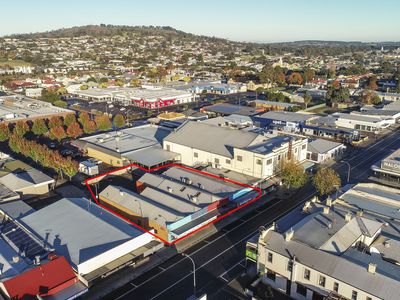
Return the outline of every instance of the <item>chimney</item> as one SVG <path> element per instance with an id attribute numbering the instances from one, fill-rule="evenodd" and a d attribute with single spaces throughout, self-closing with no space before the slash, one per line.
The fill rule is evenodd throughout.
<path id="1" fill-rule="evenodd" d="M 361 217 L 362 215 L 363 217 L 363 210 L 358 210 L 357 212 L 357 216 Z"/>
<path id="2" fill-rule="evenodd" d="M 332 204 L 332 200 L 329 196 L 326 201 L 326 204 L 329 208 Z"/>
<path id="3" fill-rule="evenodd" d="M 303 212 L 307 212 L 310 207 L 311 204 L 310 201 L 306 201 L 303 207 Z"/>
<path id="4" fill-rule="evenodd" d="M 349 211 L 348 213 L 346 213 L 345 217 L 345 221 L 348 222 L 352 219 L 352 215 Z"/>
<path id="5" fill-rule="evenodd" d="M 294 232 L 295 231 L 291 228 L 289 231 L 285 232 L 285 241 L 289 241 L 293 238 Z"/>
<path id="6" fill-rule="evenodd" d="M 330 207 L 327 207 L 327 206 L 323 208 L 323 214 L 327 215 L 328 214 L 330 213 Z"/>
<path id="7" fill-rule="evenodd" d="M 377 265 L 373 263 L 369 263 L 368 266 L 368 272 L 372 274 L 375 274 L 376 270 L 376 267 Z"/>

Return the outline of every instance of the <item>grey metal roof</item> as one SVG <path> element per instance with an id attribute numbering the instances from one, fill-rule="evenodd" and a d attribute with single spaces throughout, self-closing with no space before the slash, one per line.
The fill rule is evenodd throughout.
<path id="1" fill-rule="evenodd" d="M 0 183 L 13 191 L 17 191 L 34 186 L 53 183 L 54 179 L 50 177 L 38 170 L 34 169 L 31 169 L 26 171 L 20 172 L 10 173 L 0 178 Z"/>
<path id="2" fill-rule="evenodd" d="M 220 103 L 222 104 L 217 104 L 209 106 L 204 107 L 204 110 L 207 111 L 212 112 L 229 115 L 234 114 L 248 116 L 254 115 L 258 113 L 253 107 L 243 106 L 226 103 Z"/>
<path id="3" fill-rule="evenodd" d="M 202 189 L 197 188 L 193 186 L 174 180 L 169 179 L 166 177 L 161 176 L 150 173 L 145 173 L 138 181 L 143 183 L 147 185 L 163 191 L 174 196 L 181 198 L 187 201 L 191 201 L 192 197 L 196 197 L 195 203 L 199 205 L 208 205 L 223 198 L 217 196 Z"/>
<path id="4" fill-rule="evenodd" d="M 277 136 L 270 138 L 263 142 L 255 145 L 251 145 L 245 149 L 256 153 L 263 154 L 267 154 L 272 152 L 276 149 L 281 147 L 285 144 L 290 142 L 291 140 L 295 140 L 296 138 L 289 136 Z"/>
<path id="5" fill-rule="evenodd" d="M 3 238 L 0 238 L 0 261 L 2 273 L 2 280 L 13 277 L 25 271 L 30 268 L 27 262 L 21 257 L 19 255 Z M 15 263 L 12 258 L 17 257 L 20 259 Z"/>
<path id="6" fill-rule="evenodd" d="M 165 138 L 165 141 L 174 143 L 186 146 L 216 154 L 227 157 L 233 157 L 232 149 L 235 147 L 238 148 L 245 148 L 261 136 L 255 133 L 245 132 L 238 130 L 215 126 L 199 122 L 193 122 L 189 121 L 184 124 Z"/>
<path id="7" fill-rule="evenodd" d="M 21 200 L 17 200 L 19 201 L 13 201 L 5 203 L 0 204 L 0 210 L 10 217 L 17 220 L 35 211 L 34 209 L 23 201 Z"/>
<path id="8" fill-rule="evenodd" d="M 184 212 L 177 210 L 161 202 L 157 202 L 147 197 L 129 190 L 122 187 L 110 185 L 100 193 L 100 196 L 125 208 L 129 211 L 131 211 L 137 215 L 143 216 L 153 220 L 158 219 L 160 214 L 168 222 L 172 223 L 186 216 Z M 160 222 L 164 222 L 162 218 Z"/>
<path id="9" fill-rule="evenodd" d="M 310 119 L 318 117 L 319 116 L 308 114 L 303 114 L 294 112 L 282 111 L 269 111 L 257 117 L 280 121 L 295 122 L 304 122 Z"/>
<path id="10" fill-rule="evenodd" d="M 163 139 L 170 133 L 170 130 L 163 127 L 152 125 L 144 125 L 142 126 L 134 127 L 120 130 L 117 132 L 113 131 L 83 138 L 81 140 L 86 142 L 98 148 L 106 149 L 116 153 L 123 153 L 146 148 L 161 144 Z"/>
<path id="11" fill-rule="evenodd" d="M 4 185 L 0 183 L 0 202 L 2 202 L 19 199 L 20 197 L 20 195 L 14 191 Z"/>
<path id="12" fill-rule="evenodd" d="M 205 190 L 221 197 L 226 197 L 231 194 L 241 189 L 239 186 L 226 182 L 222 180 L 214 179 L 206 175 L 198 174 L 200 173 L 193 172 L 177 167 L 173 167 L 166 170 L 163 174 L 163 176 L 174 179 L 178 181 L 184 181 L 188 178 L 191 182 L 191 185 Z"/>
<path id="13" fill-rule="evenodd" d="M 176 160 L 181 155 L 170 151 L 163 150 L 160 145 L 155 145 L 157 146 L 152 146 L 148 148 L 142 149 L 124 153 L 122 156 L 132 162 L 140 163 L 140 164 L 151 167 L 152 166 L 163 163 L 163 162 Z"/>
<path id="14" fill-rule="evenodd" d="M 323 139 L 312 139 L 314 140 L 309 140 L 308 144 L 307 149 L 309 152 L 322 154 L 327 153 L 327 152 L 343 145 L 343 144 Z"/>
<path id="15" fill-rule="evenodd" d="M 143 234 L 141 231 L 105 210 L 83 198 L 64 198 L 52 204 L 32 213 L 22 218 L 20 222 L 37 234 L 53 248 L 57 254 L 63 255 L 72 265 L 76 266 L 86 261 L 118 246 Z"/>

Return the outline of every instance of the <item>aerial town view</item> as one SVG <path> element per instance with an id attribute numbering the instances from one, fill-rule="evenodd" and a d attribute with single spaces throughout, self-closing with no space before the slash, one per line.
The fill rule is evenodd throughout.
<path id="1" fill-rule="evenodd" d="M 151 0 L 77 1 L 21 0 L 1 3 L 0 32 L 0 300 L 154 300 L 264 300 L 400 300 L 400 1 L 344 1 L 288 0 L 210 1 Z"/>

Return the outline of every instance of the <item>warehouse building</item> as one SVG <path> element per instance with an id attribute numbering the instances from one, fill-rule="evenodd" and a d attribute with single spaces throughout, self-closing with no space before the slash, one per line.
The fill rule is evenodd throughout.
<path id="1" fill-rule="evenodd" d="M 316 116 L 311 114 L 306 114 L 284 111 L 269 111 L 259 116 L 255 116 L 252 118 L 256 126 L 263 128 L 273 129 L 277 129 L 289 132 L 301 132 L 301 126 L 305 124 L 308 120 L 316 118 Z"/>
<path id="2" fill-rule="evenodd" d="M 90 157 L 101 160 L 107 164 L 120 167 L 132 163 L 136 163 L 147 167 L 151 167 L 178 159 L 179 155 L 175 153 L 163 150 L 161 145 L 163 140 L 172 130 L 163 126 L 149 125 L 141 125 L 143 126 L 134 127 L 106 133 L 99 134 L 79 139 L 80 140 L 74 144 L 83 151 Z"/>
<path id="3" fill-rule="evenodd" d="M 45 247 L 54 249 L 55 254 L 64 256 L 75 270 L 80 280 L 89 286 L 119 269 L 128 265 L 132 265 L 143 258 L 145 253 L 158 244 L 149 233 L 145 233 L 100 207 L 83 198 L 64 198 L 46 207 L 22 217 L 19 222 L 42 240 Z"/>
<path id="4" fill-rule="evenodd" d="M 313 139 L 309 140 L 307 148 L 307 159 L 313 162 L 322 164 L 332 160 L 340 158 L 346 150 L 346 146 L 341 143 L 330 141 L 322 139 Z"/>
<path id="5" fill-rule="evenodd" d="M 375 163 L 371 168 L 373 172 L 373 177 L 372 179 L 383 184 L 395 187 L 400 187 L 400 148 L 383 159 Z"/>
<path id="6" fill-rule="evenodd" d="M 261 283 L 270 285 L 295 299 L 361 299 L 375 300 L 380 299 L 398 299 L 398 292 L 400 288 L 400 235 L 398 230 L 399 212 L 399 194 L 397 189 L 390 189 L 374 184 L 360 184 L 347 191 L 334 201 L 329 200 L 324 204 L 314 200 L 306 202 L 304 206 L 289 213 L 268 228 L 263 228 L 259 236 L 249 241 L 246 250 L 247 264 L 256 264 Z"/>
<path id="7" fill-rule="evenodd" d="M 56 116 L 60 117 L 64 117 L 69 114 L 75 114 L 75 112 L 71 110 L 58 107 L 54 106 L 50 103 L 34 99 L 19 95 L 12 95 L 8 96 L 0 96 L 0 121 L 7 122 L 15 122 L 19 120 L 26 120 L 43 119 L 50 118 Z"/>
<path id="8" fill-rule="evenodd" d="M 185 123 L 165 138 L 163 144 L 163 149 L 179 154 L 182 163 L 189 166 L 207 165 L 211 165 L 216 168 L 222 168 L 251 176 L 257 178 L 266 178 L 275 175 L 278 169 L 280 161 L 289 158 L 293 158 L 300 162 L 306 160 L 307 148 L 307 139 L 299 137 L 281 136 L 269 136 L 249 131 L 237 130 L 224 127 L 220 127 L 200 122 L 189 122 Z"/>

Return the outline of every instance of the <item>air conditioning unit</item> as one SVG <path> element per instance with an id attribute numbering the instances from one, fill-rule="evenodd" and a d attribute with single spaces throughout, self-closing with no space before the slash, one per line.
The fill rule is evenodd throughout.
<path id="1" fill-rule="evenodd" d="M 99 138 L 98 141 L 99 143 L 103 143 L 104 141 L 104 139 L 103 138 Z"/>

